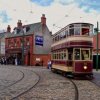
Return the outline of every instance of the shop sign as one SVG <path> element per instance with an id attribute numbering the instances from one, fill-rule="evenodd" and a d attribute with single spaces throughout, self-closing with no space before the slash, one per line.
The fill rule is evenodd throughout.
<path id="1" fill-rule="evenodd" d="M 40 36 L 36 35 L 35 38 L 35 45 L 38 45 L 43 46 L 43 36 Z"/>

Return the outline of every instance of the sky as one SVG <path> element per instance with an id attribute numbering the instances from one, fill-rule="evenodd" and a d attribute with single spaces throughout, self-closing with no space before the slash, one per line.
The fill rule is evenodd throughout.
<path id="1" fill-rule="evenodd" d="M 43 15 L 44 13 L 47 19 L 47 22 L 46 22 L 49 29 L 53 34 L 58 31 L 65 26 L 71 23 L 79 22 L 83 22 L 90 23 L 94 25 L 95 28 L 96 26 L 97 20 L 100 24 L 100 0 L 0 0 L 0 31 L 5 30 L 9 24 L 11 27 L 12 32 L 13 30 L 13 28 L 17 26 L 18 19 L 19 20 L 21 20 L 23 25 L 30 24 L 38 22 L 42 21 L 41 20 L 42 13 Z"/>

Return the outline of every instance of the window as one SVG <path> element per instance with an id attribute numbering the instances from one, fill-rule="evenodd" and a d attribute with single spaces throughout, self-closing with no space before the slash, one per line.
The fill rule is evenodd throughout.
<path id="1" fill-rule="evenodd" d="M 82 35 L 89 35 L 89 29 L 87 28 L 82 28 Z"/>
<path id="2" fill-rule="evenodd" d="M 72 25 L 69 25 L 69 28 L 74 28 L 74 27 L 73 23 Z"/>
<path id="3" fill-rule="evenodd" d="M 73 49 L 68 49 L 68 60 L 73 60 Z"/>
<path id="4" fill-rule="evenodd" d="M 14 45 L 16 48 L 16 39 L 14 39 Z"/>
<path id="5" fill-rule="evenodd" d="M 75 35 L 80 35 L 80 28 L 75 28 L 74 31 L 75 31 Z"/>
<path id="6" fill-rule="evenodd" d="M 89 50 L 81 50 L 82 56 L 82 60 L 89 60 Z"/>
<path id="7" fill-rule="evenodd" d="M 70 36 L 74 35 L 74 28 L 70 29 L 69 30 L 69 34 Z"/>
<path id="8" fill-rule="evenodd" d="M 90 49 L 90 60 L 92 60 L 93 59 L 92 54 L 92 49 Z"/>
<path id="9" fill-rule="evenodd" d="M 30 29 L 30 27 L 26 27 L 26 31 L 27 33 Z"/>
<path id="10" fill-rule="evenodd" d="M 68 30 L 66 30 L 65 33 L 66 36 L 68 36 Z"/>
<path id="11" fill-rule="evenodd" d="M 80 60 L 80 49 L 75 49 L 75 60 Z"/>

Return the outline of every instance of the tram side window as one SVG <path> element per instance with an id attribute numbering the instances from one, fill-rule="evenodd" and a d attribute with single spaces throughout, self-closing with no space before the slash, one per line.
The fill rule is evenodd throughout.
<path id="1" fill-rule="evenodd" d="M 75 49 L 75 60 L 80 60 L 80 49 Z"/>
<path id="2" fill-rule="evenodd" d="M 75 28 L 74 31 L 75 31 L 75 35 L 80 35 L 80 28 Z"/>
<path id="3" fill-rule="evenodd" d="M 66 60 L 66 52 L 64 52 L 64 60 Z"/>
<path id="4" fill-rule="evenodd" d="M 89 50 L 83 50 L 81 51 L 82 53 L 82 60 L 89 60 Z"/>
<path id="5" fill-rule="evenodd" d="M 69 30 L 69 34 L 70 36 L 74 35 L 74 28 L 70 29 Z"/>
<path id="6" fill-rule="evenodd" d="M 68 49 L 68 60 L 73 60 L 73 49 L 71 48 L 72 49 Z"/>
<path id="7" fill-rule="evenodd" d="M 89 29 L 87 28 L 82 28 L 82 35 L 89 35 Z"/>
<path id="8" fill-rule="evenodd" d="M 92 49 L 90 49 L 90 59 L 92 60 L 93 59 L 92 54 Z"/>

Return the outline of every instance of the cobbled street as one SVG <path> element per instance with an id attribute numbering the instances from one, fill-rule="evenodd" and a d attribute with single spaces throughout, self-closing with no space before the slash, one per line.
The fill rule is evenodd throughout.
<path id="1" fill-rule="evenodd" d="M 0 100 L 75 100 L 75 90 L 73 84 L 67 78 L 55 73 L 53 73 L 48 69 L 41 67 L 31 67 L 13 66 L 6 66 L 2 65 L 4 66 L 0 66 Z M 79 100 L 100 100 L 100 88 L 99 88 L 94 84 L 86 80 L 74 80 L 78 88 L 79 92 Z"/>

